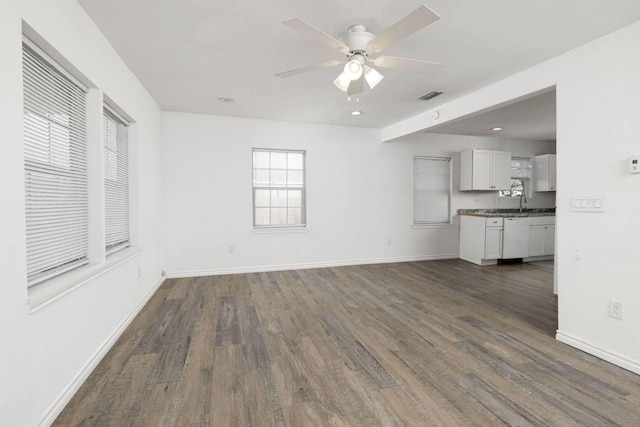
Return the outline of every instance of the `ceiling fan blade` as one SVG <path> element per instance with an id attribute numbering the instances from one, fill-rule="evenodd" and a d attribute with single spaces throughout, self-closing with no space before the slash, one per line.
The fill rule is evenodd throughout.
<path id="1" fill-rule="evenodd" d="M 348 88 L 348 96 L 359 94 L 363 92 L 363 88 L 364 76 L 363 74 L 360 78 L 351 82 Z"/>
<path id="2" fill-rule="evenodd" d="M 380 67 L 412 71 L 429 74 L 434 74 L 442 68 L 443 64 L 439 63 L 413 59 L 382 55 L 374 60 L 375 65 Z"/>
<path id="3" fill-rule="evenodd" d="M 296 18 L 282 22 L 283 24 L 324 44 L 334 50 L 347 54 L 349 53 L 349 47 L 341 41 Z"/>
<path id="4" fill-rule="evenodd" d="M 426 5 L 422 5 L 413 12 L 373 38 L 368 44 L 367 49 L 368 53 L 374 53 L 382 51 L 391 45 L 415 32 L 440 19 L 440 17 Z"/>
<path id="5" fill-rule="evenodd" d="M 275 74 L 275 76 L 282 78 L 286 78 L 301 74 L 312 71 L 320 69 L 334 66 L 345 63 L 347 61 L 334 60 L 321 63 L 307 66 Z"/>

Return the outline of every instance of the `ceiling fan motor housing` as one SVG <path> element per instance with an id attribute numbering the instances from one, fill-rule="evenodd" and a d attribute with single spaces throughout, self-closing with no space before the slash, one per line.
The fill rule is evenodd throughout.
<path id="1" fill-rule="evenodd" d="M 367 47 L 368 43 L 375 37 L 374 34 L 367 32 L 365 27 L 362 25 L 354 25 L 348 28 L 347 34 L 340 40 L 349 47 L 351 53 L 358 52 L 363 52 L 366 56 Z"/>

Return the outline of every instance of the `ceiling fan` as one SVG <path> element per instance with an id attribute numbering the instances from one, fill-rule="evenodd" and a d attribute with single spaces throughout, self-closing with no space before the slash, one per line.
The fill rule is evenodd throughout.
<path id="1" fill-rule="evenodd" d="M 373 63 L 376 67 L 391 68 L 415 71 L 430 74 L 437 72 L 444 64 L 413 59 L 384 55 L 372 57 L 402 39 L 438 20 L 440 17 L 425 4 L 420 7 L 378 35 L 367 32 L 363 25 L 354 25 L 348 28 L 346 35 L 339 40 L 296 18 L 282 22 L 287 26 L 324 44 L 329 47 L 346 55 L 346 59 L 329 61 L 283 72 L 276 74 L 277 77 L 285 78 L 320 69 L 335 66 L 346 63 L 342 72 L 334 81 L 335 85 L 350 96 L 363 92 L 364 81 L 372 90 L 384 77 L 369 64 Z"/>

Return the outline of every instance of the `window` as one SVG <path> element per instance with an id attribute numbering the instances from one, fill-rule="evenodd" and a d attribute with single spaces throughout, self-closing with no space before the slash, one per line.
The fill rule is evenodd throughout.
<path id="1" fill-rule="evenodd" d="M 128 123 L 110 108 L 105 105 L 103 117 L 104 168 L 105 204 L 105 238 L 107 255 L 125 247 L 129 246 L 129 199 L 128 194 L 129 190 L 128 181 Z"/>
<path id="2" fill-rule="evenodd" d="M 27 268 L 28 284 L 32 285 L 88 262 L 88 204 L 85 113 L 86 89 L 71 81 L 57 65 L 46 60 L 25 42 L 23 49 L 24 110 L 23 114 L 24 136 L 24 148 Z"/>
<path id="3" fill-rule="evenodd" d="M 530 158 L 518 157 L 512 157 L 511 164 L 511 186 L 510 190 L 503 190 L 499 191 L 499 197 L 514 198 L 519 198 L 524 193 L 527 197 L 531 197 L 531 188 L 530 184 L 532 165 Z"/>
<path id="4" fill-rule="evenodd" d="M 450 208 L 451 182 L 451 158 L 425 157 L 414 157 L 414 224 L 439 224 L 450 223 L 451 219 Z"/>
<path id="5" fill-rule="evenodd" d="M 253 149 L 253 224 L 255 228 L 270 227 L 306 226 L 305 198 L 305 151 L 300 151 Z"/>

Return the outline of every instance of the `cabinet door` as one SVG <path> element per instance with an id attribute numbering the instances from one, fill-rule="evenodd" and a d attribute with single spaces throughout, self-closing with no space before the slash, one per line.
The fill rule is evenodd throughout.
<path id="1" fill-rule="evenodd" d="M 548 225 L 546 229 L 545 240 L 545 255 L 553 255 L 555 252 L 555 225 Z"/>
<path id="2" fill-rule="evenodd" d="M 540 155 L 535 157 L 534 162 L 535 179 L 534 184 L 534 191 L 556 191 L 556 154 L 548 154 L 546 155 Z"/>
<path id="3" fill-rule="evenodd" d="M 549 158 L 549 190 L 555 191 L 556 189 L 556 155 L 550 155 Z"/>
<path id="4" fill-rule="evenodd" d="M 548 225 L 530 225 L 529 242 L 529 256 L 539 256 L 546 255 L 547 248 L 546 247 L 546 236 Z"/>
<path id="5" fill-rule="evenodd" d="M 511 152 L 494 151 L 493 154 L 493 159 L 492 166 L 493 174 L 492 189 L 497 190 L 507 190 L 511 188 Z"/>
<path id="6" fill-rule="evenodd" d="M 492 165 L 493 154 L 491 151 L 483 150 L 473 150 L 472 177 L 472 189 L 477 190 L 489 190 L 493 189 L 493 170 Z"/>
<path id="7" fill-rule="evenodd" d="M 485 237 L 485 259 L 498 259 L 502 257 L 502 235 L 503 231 L 502 227 L 487 227 Z"/>

